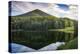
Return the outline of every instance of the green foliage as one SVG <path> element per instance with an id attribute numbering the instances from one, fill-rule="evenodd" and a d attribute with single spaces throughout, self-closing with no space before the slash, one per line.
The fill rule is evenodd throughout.
<path id="1" fill-rule="evenodd" d="M 74 38 L 76 39 L 73 39 L 66 43 L 66 44 L 59 47 L 58 50 L 65 49 L 77 49 L 78 47 L 78 38 Z"/>
<path id="2" fill-rule="evenodd" d="M 60 18 L 53 16 L 50 15 L 43 12 L 39 10 L 35 10 L 31 12 L 29 12 L 29 13 L 16 16 L 11 16 L 11 23 L 10 21 L 11 25 L 11 42 L 12 42 L 25 45 L 33 48 L 38 49 L 45 46 L 45 45 L 49 45 L 48 44 L 56 42 L 56 41 L 67 42 L 75 38 L 76 36 L 77 38 L 77 28 L 78 30 L 77 25 L 78 22 L 75 20 L 74 20 L 67 18 Z M 70 43 L 73 43 L 74 44 L 72 40 Z M 58 31 L 53 31 L 56 29 Z"/>
<path id="3" fill-rule="evenodd" d="M 77 22 L 74 21 L 66 18 L 60 18 L 60 19 L 53 16 L 42 16 L 44 17 L 36 16 L 38 17 L 34 16 L 29 16 L 27 17 L 23 16 L 21 17 L 17 16 L 13 16 L 15 17 L 11 17 L 11 23 L 12 27 L 10 28 L 15 29 L 19 29 L 30 30 L 28 29 L 34 30 L 32 29 L 37 30 L 37 28 L 41 30 L 41 28 L 46 29 L 44 28 L 49 29 L 62 29 L 68 27 L 72 27 L 73 25 L 73 28 L 75 24 L 76 26 Z"/>

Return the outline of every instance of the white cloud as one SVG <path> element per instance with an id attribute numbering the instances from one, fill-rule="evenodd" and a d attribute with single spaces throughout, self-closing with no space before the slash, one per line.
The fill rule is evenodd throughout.
<path id="1" fill-rule="evenodd" d="M 45 12 L 58 17 L 68 17 L 74 19 L 78 18 L 77 17 L 77 6 L 73 5 L 69 5 L 69 10 L 67 11 L 60 9 L 58 5 L 56 4 L 49 4 L 46 6 L 40 4 L 42 3 L 38 4 L 37 3 L 35 4 L 30 3 L 26 2 L 28 3 L 24 2 L 14 2 L 12 5 L 13 8 L 12 9 L 17 11 L 17 13 L 13 11 L 12 10 L 12 15 L 17 15 L 25 13 L 31 11 L 35 9 L 39 9 Z"/>
<path id="2" fill-rule="evenodd" d="M 70 5 L 69 8 L 69 13 L 65 15 L 71 18 L 72 19 L 77 19 L 78 15 L 78 9 L 77 11 L 78 7 L 75 5 Z"/>
<path id="3" fill-rule="evenodd" d="M 43 10 L 46 12 L 52 15 L 60 17 L 64 17 L 65 15 L 69 13 L 69 11 L 65 11 L 59 8 L 59 6 L 55 4 L 50 4 L 52 5 L 45 9 L 48 11 Z"/>
<path id="4" fill-rule="evenodd" d="M 48 10 L 50 14 L 60 17 L 68 17 L 72 19 L 77 19 L 77 16 L 78 13 L 77 10 L 78 12 L 77 8 L 78 10 L 77 6 L 73 5 L 69 5 L 69 10 L 67 11 L 65 11 L 59 8 L 59 6 L 55 4 L 51 4 L 53 5 L 49 7 Z"/>

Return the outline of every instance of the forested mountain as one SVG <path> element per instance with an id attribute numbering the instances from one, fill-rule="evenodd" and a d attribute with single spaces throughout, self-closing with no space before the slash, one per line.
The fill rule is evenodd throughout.
<path id="1" fill-rule="evenodd" d="M 30 11 L 30 12 L 19 15 L 17 16 L 51 16 L 51 15 L 44 12 L 38 9 L 37 9 Z"/>
<path id="2" fill-rule="evenodd" d="M 10 21 L 11 33 L 11 42 L 16 43 L 17 43 L 28 46 L 35 49 L 40 49 L 40 48 L 52 43 L 59 41 L 62 42 L 67 42 L 75 38 L 76 36 L 77 38 L 77 32 L 78 28 L 77 24 L 78 26 L 78 21 L 77 20 L 73 20 L 69 18 L 65 17 L 63 18 L 59 18 L 55 16 L 50 15 L 40 10 L 36 9 L 37 10 L 34 10 L 30 12 L 20 15 L 16 16 L 10 16 L 11 22 Z"/>
<path id="3" fill-rule="evenodd" d="M 75 20 L 74 20 L 67 18 L 60 18 L 53 16 L 50 15 L 46 13 L 41 11 L 42 10 L 35 9 L 37 10 L 34 10 L 30 12 L 20 15 L 16 16 L 12 16 L 11 19 L 11 26 L 12 24 L 11 28 L 14 29 L 18 29 L 31 30 L 39 30 L 43 29 L 41 30 L 50 29 L 61 29 L 67 27 L 73 27 L 71 26 L 75 27 L 73 26 L 77 25 L 77 21 Z"/>

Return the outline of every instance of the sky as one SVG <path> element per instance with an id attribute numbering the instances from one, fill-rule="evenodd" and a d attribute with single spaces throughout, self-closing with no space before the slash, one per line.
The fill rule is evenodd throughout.
<path id="1" fill-rule="evenodd" d="M 73 5 L 61 4 L 47 3 L 31 2 L 27 2 L 17 1 L 13 1 L 9 3 L 10 7 L 9 5 L 9 15 L 14 16 L 26 13 L 36 9 L 38 9 L 42 10 L 42 11 L 54 16 L 61 17 L 68 17 L 72 19 L 77 19 L 78 10 L 76 9 L 78 9 L 77 5 Z"/>

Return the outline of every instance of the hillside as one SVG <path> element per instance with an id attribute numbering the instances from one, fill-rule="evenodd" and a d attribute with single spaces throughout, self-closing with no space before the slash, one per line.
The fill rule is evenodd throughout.
<path id="1" fill-rule="evenodd" d="M 36 9 L 37 10 L 34 10 L 30 12 L 20 15 L 16 16 L 11 16 L 10 19 L 11 19 L 10 24 L 11 36 L 10 34 L 11 38 L 11 42 L 14 43 L 16 43 L 31 47 L 31 48 L 36 49 L 36 50 L 48 45 L 52 43 L 54 43 L 58 41 L 59 42 L 67 42 L 75 38 L 76 36 L 77 38 L 77 26 L 78 22 L 75 20 L 74 20 L 67 18 L 59 18 L 48 14 L 40 10 Z"/>
<path id="2" fill-rule="evenodd" d="M 51 15 L 44 12 L 38 9 L 37 9 L 30 11 L 30 12 L 19 15 L 17 16 L 51 16 Z"/>

